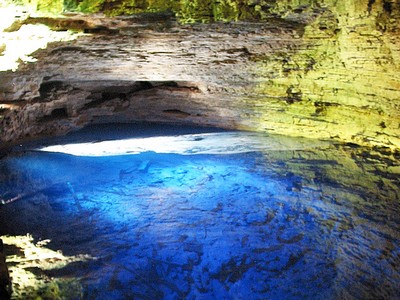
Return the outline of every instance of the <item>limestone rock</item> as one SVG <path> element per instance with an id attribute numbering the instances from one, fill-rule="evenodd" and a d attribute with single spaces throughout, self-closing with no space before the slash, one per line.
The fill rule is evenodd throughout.
<path id="1" fill-rule="evenodd" d="M 197 125 L 271 132 L 288 135 L 332 139 L 364 145 L 388 147 L 393 150 L 400 148 L 400 30 L 397 26 L 400 14 L 400 5 L 394 1 L 341 1 L 318 5 L 310 1 L 300 6 L 294 0 L 284 4 L 279 1 L 264 11 L 264 20 L 257 22 L 218 23 L 186 25 L 178 24 L 174 18 L 154 19 L 136 17 L 70 16 L 61 21 L 47 19 L 35 20 L 29 19 L 30 23 L 45 22 L 57 29 L 65 30 L 69 26 L 87 33 L 73 41 L 54 43 L 34 54 L 38 62 L 23 65 L 15 72 L 3 72 L 0 78 L 1 140 L 9 142 L 36 136 L 60 134 L 95 123 L 146 121 Z"/>

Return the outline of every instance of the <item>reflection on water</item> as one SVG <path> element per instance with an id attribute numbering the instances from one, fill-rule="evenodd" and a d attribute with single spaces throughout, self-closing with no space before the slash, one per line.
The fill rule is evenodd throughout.
<path id="1" fill-rule="evenodd" d="M 47 269 L 39 266 L 29 271 L 51 283 L 66 279 L 80 282 L 82 299 L 382 299 L 400 298 L 400 246 L 399 157 L 394 154 L 343 145 L 311 144 L 308 148 L 303 139 L 300 147 L 259 149 L 242 153 L 185 155 L 147 152 L 134 155 L 91 157 L 33 151 L 14 152 L 2 158 L 0 169 L 0 194 L 3 200 L 18 199 L 0 208 L 0 235 L 32 235 L 35 241 L 51 239 L 47 246 L 70 257 L 84 255 L 93 259 L 72 262 L 60 268 Z M 23 256 L 18 249 L 9 247 L 8 252 Z M 57 289 L 68 289 L 60 284 Z"/>

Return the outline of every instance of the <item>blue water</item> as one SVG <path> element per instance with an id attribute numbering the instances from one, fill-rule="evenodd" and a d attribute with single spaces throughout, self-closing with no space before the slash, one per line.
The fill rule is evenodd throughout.
<path id="1" fill-rule="evenodd" d="M 59 270 L 46 271 L 48 276 L 56 278 L 78 278 L 83 288 L 83 299 L 400 299 L 400 225 L 399 180 L 391 173 L 376 175 L 375 163 L 357 166 L 360 161 L 333 146 L 324 150 L 315 149 L 258 151 L 233 154 L 195 155 L 166 154 L 149 152 L 133 155 L 98 157 L 90 157 L 26 150 L 9 154 L 1 160 L 0 193 L 5 200 L 20 195 L 21 199 L 0 208 L 0 234 L 32 234 L 36 240 L 51 239 L 50 247 L 69 255 L 89 254 L 97 259 L 67 266 Z"/>

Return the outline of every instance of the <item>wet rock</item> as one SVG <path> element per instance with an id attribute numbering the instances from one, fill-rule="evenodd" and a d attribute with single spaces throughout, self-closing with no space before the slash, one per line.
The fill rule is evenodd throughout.
<path id="1" fill-rule="evenodd" d="M 383 146 L 393 150 L 399 148 L 399 77 L 400 55 L 398 22 L 399 8 L 397 4 L 383 5 L 379 2 L 357 1 L 320 4 L 309 3 L 301 5 L 278 2 L 258 9 L 264 20 L 257 22 L 247 22 L 180 25 L 171 15 L 151 20 L 141 17 L 125 17 L 107 18 L 101 15 L 27 19 L 28 23 L 45 23 L 57 30 L 73 29 L 91 33 L 72 41 L 51 44 L 48 48 L 35 53 L 38 62 L 20 66 L 16 72 L 2 72 L 0 79 L 0 105 L 14 105 L 2 112 L 0 140 L 9 141 L 44 135 L 57 135 L 95 123 L 146 121 L 198 125 L 279 133 L 288 135 L 340 140 L 360 145 Z"/>
<path id="2" fill-rule="evenodd" d="M 221 268 L 218 273 L 210 275 L 210 277 L 218 280 L 224 284 L 234 283 L 240 280 L 245 273 L 255 264 L 245 255 L 240 258 L 232 258 L 226 263 L 222 264 Z"/>
<path id="3" fill-rule="evenodd" d="M 11 280 L 6 263 L 4 248 L 3 242 L 1 238 L 0 241 L 0 299 L 10 299 L 11 293 Z"/>

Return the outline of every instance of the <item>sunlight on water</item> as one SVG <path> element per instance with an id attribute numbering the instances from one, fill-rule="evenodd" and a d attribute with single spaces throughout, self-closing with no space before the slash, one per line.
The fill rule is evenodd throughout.
<path id="1" fill-rule="evenodd" d="M 213 132 L 211 133 L 205 133 L 165 136 L 145 137 L 103 141 L 99 141 L 84 143 L 72 143 L 42 147 L 36 150 L 42 151 L 63 153 L 80 156 L 112 156 L 137 154 L 145 152 L 151 152 L 167 154 L 171 153 L 183 155 L 208 154 L 234 154 L 258 151 L 271 150 L 295 150 L 327 146 L 330 144 L 324 142 L 298 138 L 296 139 L 279 136 L 272 136 L 258 133 L 244 132 Z"/>
<path id="2" fill-rule="evenodd" d="M 363 154 L 363 149 L 312 142 L 307 147 L 306 140 L 279 141 L 278 137 L 256 137 L 250 134 L 236 133 L 247 141 L 243 147 L 258 145 L 252 149 L 224 153 L 221 149 L 232 149 L 238 138 L 232 139 L 232 133 L 191 133 L 166 137 L 160 146 L 165 147 L 166 140 L 172 141 L 169 147 L 183 138 L 202 145 L 200 153 L 191 156 L 186 143 L 184 155 L 174 151 L 155 153 L 154 148 L 135 151 L 136 155 L 84 156 L 27 150 L 10 153 L 1 160 L 0 195 L 3 200 L 18 199 L 0 208 L 0 235 L 32 235 L 36 241 L 51 239 L 47 246 L 70 256 L 86 256 L 94 259 L 76 261 L 61 268 L 51 270 L 38 266 L 33 274 L 53 279 L 76 278 L 81 286 L 83 299 L 347 299 L 400 298 L 397 286 L 400 279 L 400 224 L 399 179 L 390 172 L 383 172 L 384 165 L 378 166 L 381 173 L 377 175 L 377 162 Z M 211 141 L 219 142 L 218 151 L 206 151 Z M 385 161 L 393 168 L 398 168 L 395 162 L 389 154 Z M 66 294 L 66 285 L 59 287 L 60 293 Z"/>

